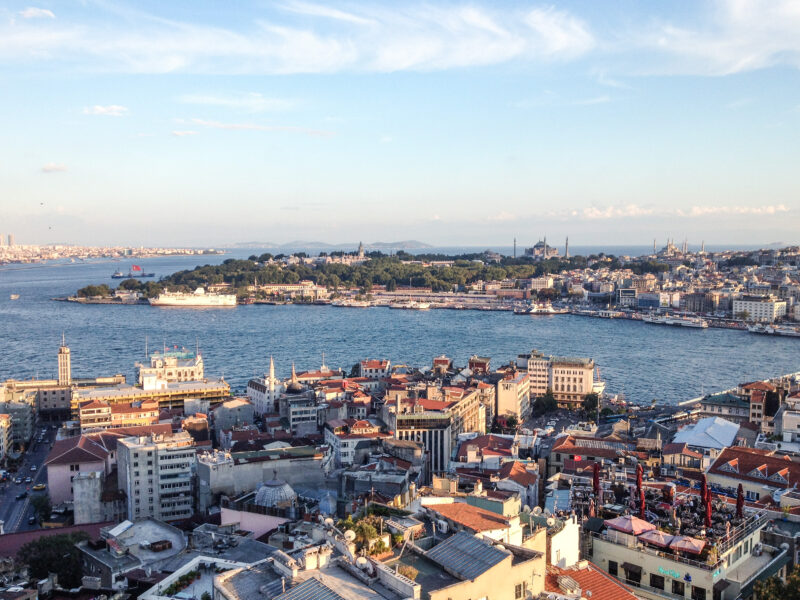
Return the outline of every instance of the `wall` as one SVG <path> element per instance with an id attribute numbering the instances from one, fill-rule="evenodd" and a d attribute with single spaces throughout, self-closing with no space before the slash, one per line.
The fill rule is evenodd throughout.
<path id="1" fill-rule="evenodd" d="M 288 521 L 288 519 L 272 516 L 234 510 L 222 507 L 221 512 L 221 522 L 222 526 L 234 523 L 239 523 L 239 528 L 246 531 L 250 531 L 254 533 L 254 537 L 258 538 L 267 533 L 274 530 L 281 524 Z"/>
<path id="2" fill-rule="evenodd" d="M 47 466 L 48 489 L 52 504 L 55 505 L 68 501 L 73 501 L 73 496 L 71 478 L 80 472 L 105 471 L 105 464 L 102 460 L 97 462 L 80 463 L 77 471 L 70 471 L 70 465 L 55 464 Z"/>
<path id="3" fill-rule="evenodd" d="M 73 481 L 74 497 L 74 521 L 76 525 L 78 524 L 98 522 L 103 520 L 103 509 L 101 501 L 101 497 L 104 477 L 102 471 L 94 471 L 92 472 L 83 472 L 76 475 Z"/>

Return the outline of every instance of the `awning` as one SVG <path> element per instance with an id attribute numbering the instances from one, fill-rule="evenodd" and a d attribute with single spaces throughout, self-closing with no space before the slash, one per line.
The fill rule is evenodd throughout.
<path id="1" fill-rule="evenodd" d="M 723 591 L 731 585 L 727 580 L 723 579 L 721 580 L 716 582 L 713 586 L 713 590 L 716 591 Z"/>
<path id="2" fill-rule="evenodd" d="M 641 574 L 642 570 L 641 566 L 632 564 L 625 561 L 621 566 L 624 570 L 628 572 L 628 573 Z"/>

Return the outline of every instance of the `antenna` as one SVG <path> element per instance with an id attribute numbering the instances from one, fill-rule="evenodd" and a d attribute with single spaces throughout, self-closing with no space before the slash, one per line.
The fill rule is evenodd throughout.
<path id="1" fill-rule="evenodd" d="M 65 341 L 65 334 L 63 330 L 62 331 L 62 347 L 66 346 Z"/>

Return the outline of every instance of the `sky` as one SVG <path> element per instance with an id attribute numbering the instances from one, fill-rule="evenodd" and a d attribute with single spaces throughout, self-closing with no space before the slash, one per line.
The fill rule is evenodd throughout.
<path id="1" fill-rule="evenodd" d="M 546 236 L 579 245 L 663 243 L 668 237 L 700 244 L 800 243 L 800 3 L 796 0 L 541 3 L 524 1 L 427 2 L 183 1 L 5 0 L 0 6 L 0 232 L 14 234 L 18 243 L 53 243 L 210 246 L 249 241 L 279 243 L 307 240 L 330 242 L 418 240 L 438 246 L 525 245 Z"/>

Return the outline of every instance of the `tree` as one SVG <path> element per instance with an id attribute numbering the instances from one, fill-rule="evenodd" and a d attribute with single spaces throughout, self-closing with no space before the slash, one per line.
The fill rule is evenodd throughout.
<path id="1" fill-rule="evenodd" d="M 17 555 L 17 560 L 21 563 L 27 565 L 31 576 L 35 579 L 44 579 L 52 572 L 57 574 L 59 582 L 63 587 L 70 588 L 81 586 L 82 570 L 80 552 L 74 545 L 90 538 L 86 532 L 77 532 L 69 534 L 59 534 L 44 536 L 27 543 L 21 547 Z"/>
<path id="2" fill-rule="evenodd" d="M 542 415 L 550 413 L 557 409 L 557 402 L 551 389 L 549 387 L 545 394 L 537 398 L 534 403 L 534 413 L 538 415 Z"/>
<path id="3" fill-rule="evenodd" d="M 31 504 L 38 520 L 41 521 L 48 517 L 52 511 L 52 507 L 49 495 L 45 494 L 37 494 L 32 497 Z"/>
<path id="4" fill-rule="evenodd" d="M 354 529 L 356 536 L 356 540 L 359 541 L 362 545 L 366 544 L 371 540 L 378 536 L 377 530 L 369 523 L 365 520 L 361 520 L 356 525 Z"/>
<path id="5" fill-rule="evenodd" d="M 512 415 L 506 419 L 506 421 L 507 427 L 511 429 L 516 429 L 516 428 L 518 424 L 518 420 L 516 416 Z"/>
<path id="6" fill-rule="evenodd" d="M 599 403 L 599 397 L 597 393 L 593 392 L 585 395 L 582 404 L 582 409 L 589 419 L 596 420 L 597 410 Z"/>
<path id="7" fill-rule="evenodd" d="M 741 320 L 745 321 L 749 321 L 750 319 L 750 315 L 749 311 L 745 310 L 738 313 L 737 313 L 736 317 Z"/>
<path id="8" fill-rule="evenodd" d="M 785 582 L 776 576 L 772 576 L 762 581 L 755 582 L 755 596 L 760 600 L 800 600 L 800 570 L 796 569 L 786 578 Z"/>

